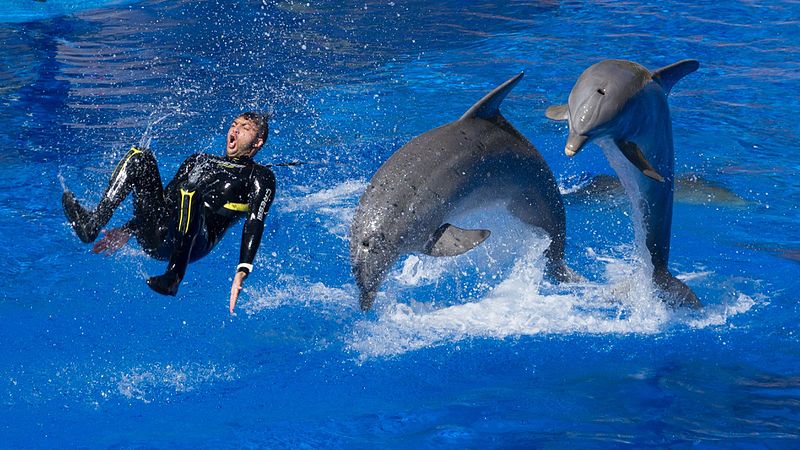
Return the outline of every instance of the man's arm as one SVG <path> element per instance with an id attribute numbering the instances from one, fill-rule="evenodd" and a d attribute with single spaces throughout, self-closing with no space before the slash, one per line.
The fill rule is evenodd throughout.
<path id="1" fill-rule="evenodd" d="M 244 280 L 253 269 L 253 262 L 260 244 L 264 226 L 264 220 L 274 199 L 275 183 L 275 177 L 269 169 L 261 166 L 257 166 L 248 202 L 248 215 L 243 228 L 239 262 L 231 288 L 229 311 L 233 313 Z"/>

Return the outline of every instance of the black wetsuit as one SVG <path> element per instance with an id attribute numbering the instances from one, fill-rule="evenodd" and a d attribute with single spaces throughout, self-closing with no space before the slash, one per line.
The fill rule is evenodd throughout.
<path id="1" fill-rule="evenodd" d="M 251 158 L 232 158 L 201 154 L 192 155 L 183 162 L 175 176 L 164 189 L 162 185 L 155 158 L 150 151 L 132 148 L 120 162 L 111 177 L 108 188 L 95 211 L 90 213 L 80 206 L 68 190 L 63 197 L 64 210 L 79 237 L 85 242 L 95 241 L 101 227 L 107 223 L 114 211 L 130 192 L 134 193 L 134 217 L 124 227 L 135 235 L 145 252 L 156 258 L 170 260 L 167 270 L 163 275 L 147 279 L 150 287 L 163 294 L 175 295 L 188 263 L 207 255 L 233 223 L 246 216 L 242 237 L 238 270 L 249 273 L 262 237 L 265 217 L 274 198 L 275 179 L 271 169 L 255 163 Z"/>

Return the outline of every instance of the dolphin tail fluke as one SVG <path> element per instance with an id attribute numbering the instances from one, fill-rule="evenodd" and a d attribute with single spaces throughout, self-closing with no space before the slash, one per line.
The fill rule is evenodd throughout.
<path id="1" fill-rule="evenodd" d="M 654 275 L 654 282 L 667 294 L 666 303 L 673 307 L 689 307 L 695 309 L 701 308 L 702 304 L 692 290 L 683 282 L 675 277 L 668 271 L 657 271 Z"/>
<path id="2" fill-rule="evenodd" d="M 653 71 L 652 76 L 653 80 L 662 86 L 662 87 L 668 95 L 675 83 L 687 75 L 695 71 L 699 68 L 699 64 L 698 60 L 686 59 Z"/>
<path id="3" fill-rule="evenodd" d="M 473 118 L 479 118 L 489 120 L 499 115 L 499 106 L 508 94 L 516 85 L 523 76 L 525 72 L 521 72 L 499 86 L 480 100 L 467 111 L 459 120 L 463 120 Z"/>
<path id="4" fill-rule="evenodd" d="M 546 270 L 548 276 L 559 283 L 578 283 L 587 281 L 587 279 L 569 267 L 563 260 L 555 262 L 549 259 Z"/>

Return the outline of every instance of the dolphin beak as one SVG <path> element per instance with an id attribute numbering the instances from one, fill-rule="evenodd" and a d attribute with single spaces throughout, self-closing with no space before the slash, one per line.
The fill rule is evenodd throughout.
<path id="1" fill-rule="evenodd" d="M 570 157 L 572 157 L 580 151 L 589 141 L 589 136 L 577 134 L 570 132 L 565 149 L 565 154 Z"/>

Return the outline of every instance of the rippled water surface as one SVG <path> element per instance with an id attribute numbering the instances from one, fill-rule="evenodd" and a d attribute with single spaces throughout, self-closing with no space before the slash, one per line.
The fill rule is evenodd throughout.
<path id="1" fill-rule="evenodd" d="M 419 447 L 516 447 L 697 446 L 794 447 L 800 432 L 798 265 L 800 258 L 798 154 L 800 99 L 800 4 L 793 2 L 422 2 L 284 2 L 6 0 L 0 14 L 0 246 L 3 250 L 0 343 L 0 446 Z M 398 261 L 369 314 L 360 313 L 349 265 L 348 230 L 357 200 L 382 162 L 412 137 L 455 119 L 491 89 L 522 70 L 526 76 L 502 104 L 503 114 L 542 152 L 565 193 L 568 224 L 567 259 L 588 281 L 555 286 L 541 275 L 548 238 L 492 205 L 453 219 L 460 225 L 493 229 L 492 239 L 470 253 L 447 260 L 412 254 Z M 112 169 L 131 144 L 150 141 L 163 177 L 170 177 L 184 158 L 194 152 L 222 153 L 228 121 L 247 108 L 273 113 L 270 141 L 258 156 L 262 162 L 309 161 L 307 166 L 275 169 L 279 187 L 253 274 L 234 317 L 227 315 L 227 298 L 238 253 L 238 225 L 210 256 L 192 265 L 176 299 L 156 296 L 143 280 L 165 269 L 133 244 L 111 258 L 93 254 L 71 233 L 58 201 L 65 184 L 89 205 L 97 201 Z M 608 58 L 631 59 L 653 69 L 687 58 L 699 59 L 701 68 L 678 83 L 670 96 L 678 179 L 670 267 L 707 305 L 698 312 L 664 308 L 635 259 L 628 203 L 614 190 L 585 194 L 592 176 L 613 173 L 598 146 L 591 145 L 571 160 L 563 155 L 567 129 L 543 117 L 547 106 L 564 102 L 576 78 L 590 64 Z M 133 209 L 125 203 L 110 225 L 122 225 Z"/>

